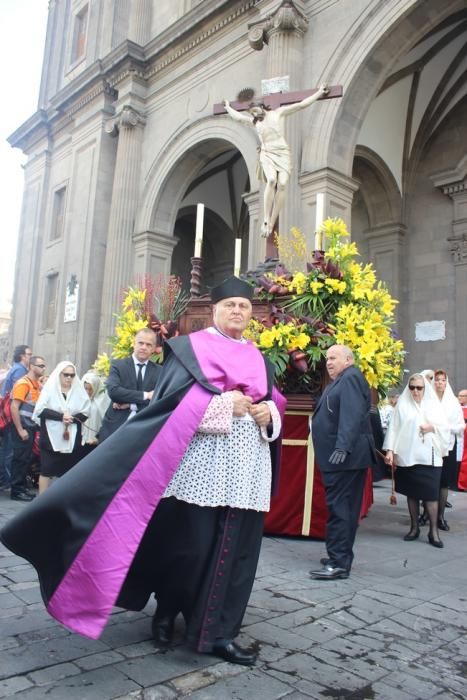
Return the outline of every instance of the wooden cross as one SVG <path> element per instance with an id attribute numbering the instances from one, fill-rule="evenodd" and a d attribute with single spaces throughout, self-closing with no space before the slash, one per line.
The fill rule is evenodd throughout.
<path id="1" fill-rule="evenodd" d="M 230 103 L 231 107 L 238 111 L 244 111 L 250 108 L 252 102 L 256 103 L 259 102 L 273 109 L 283 105 L 299 102 L 316 92 L 316 88 L 311 90 L 298 91 L 282 93 L 281 92 L 263 96 L 257 99 L 255 98 L 246 102 L 240 101 L 235 101 Z M 342 85 L 336 85 L 334 86 L 329 86 L 329 92 L 321 97 L 320 100 L 337 98 L 343 96 L 343 90 Z M 223 103 L 216 103 L 213 107 L 213 114 L 217 115 L 226 113 Z"/>

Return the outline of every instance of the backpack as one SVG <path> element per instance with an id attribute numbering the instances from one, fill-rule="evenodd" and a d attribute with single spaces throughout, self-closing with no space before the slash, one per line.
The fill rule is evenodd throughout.
<path id="1" fill-rule="evenodd" d="M 12 419 L 10 398 L 10 394 L 8 393 L 4 396 L 0 397 L 0 432 L 2 432 L 12 423 Z"/>

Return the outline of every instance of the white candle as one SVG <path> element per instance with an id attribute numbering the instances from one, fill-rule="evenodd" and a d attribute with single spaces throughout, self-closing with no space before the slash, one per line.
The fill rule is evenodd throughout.
<path id="1" fill-rule="evenodd" d="M 320 250 L 322 247 L 322 236 L 319 231 L 324 220 L 324 193 L 317 193 L 316 198 L 316 204 L 315 227 L 315 250 Z"/>
<path id="2" fill-rule="evenodd" d="M 234 268 L 234 275 L 238 277 L 240 273 L 241 261 L 241 249 L 242 241 L 240 238 L 236 238 L 235 241 L 235 245 Z"/>
<path id="3" fill-rule="evenodd" d="M 195 242 L 194 257 L 201 257 L 201 251 L 203 236 L 204 210 L 204 204 L 198 202 L 197 207 L 196 225 L 195 238 Z"/>

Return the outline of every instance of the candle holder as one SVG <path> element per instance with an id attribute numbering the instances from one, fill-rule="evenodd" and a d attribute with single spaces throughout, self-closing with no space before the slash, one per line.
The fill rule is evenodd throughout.
<path id="1" fill-rule="evenodd" d="M 199 257 L 191 257 L 191 263 L 192 267 L 191 269 L 190 292 L 191 298 L 197 298 L 201 296 L 202 273 L 203 271 L 203 258 Z"/>

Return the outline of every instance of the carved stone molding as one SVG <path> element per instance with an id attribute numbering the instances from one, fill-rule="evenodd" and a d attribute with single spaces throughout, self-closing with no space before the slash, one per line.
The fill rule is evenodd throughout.
<path id="1" fill-rule="evenodd" d="M 449 244 L 451 254 L 455 265 L 467 265 L 467 234 L 465 234 L 461 237 L 449 238 L 447 239 Z"/>
<path id="2" fill-rule="evenodd" d="M 467 154 L 457 164 L 454 168 L 433 174 L 430 179 L 437 188 L 452 200 L 453 207 L 452 230 L 452 235 L 447 240 L 453 260 L 455 265 L 463 265 L 467 264 Z"/>
<path id="3" fill-rule="evenodd" d="M 129 105 L 124 105 L 118 115 L 108 121 L 105 127 L 105 132 L 115 137 L 121 129 L 132 129 L 138 126 L 144 126 L 146 122 L 145 117 L 139 112 Z"/>
<path id="4" fill-rule="evenodd" d="M 279 33 L 293 32 L 303 34 L 307 31 L 308 25 L 308 20 L 304 13 L 298 8 L 295 0 L 283 0 L 275 12 L 268 16 L 264 19 L 249 25 L 249 29 L 248 38 L 250 46 L 255 50 L 261 50 L 266 43 L 267 45 L 272 34 Z"/>

